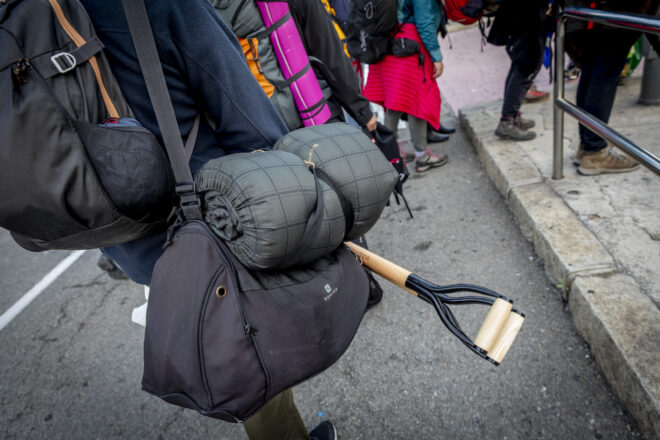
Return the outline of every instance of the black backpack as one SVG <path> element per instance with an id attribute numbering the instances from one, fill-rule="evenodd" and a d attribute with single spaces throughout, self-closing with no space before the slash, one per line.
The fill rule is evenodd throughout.
<path id="1" fill-rule="evenodd" d="M 351 56 L 362 63 L 369 64 L 377 63 L 386 55 L 391 52 L 391 40 L 398 28 L 397 13 L 397 0 L 352 0 L 345 26 L 347 48 Z"/>
<path id="2" fill-rule="evenodd" d="M 154 135 L 136 121 L 115 79 L 84 7 L 76 0 L 4 0 L 0 5 L 0 227 L 8 229 L 18 244 L 29 250 L 98 248 L 128 241 L 150 234 L 164 227 L 166 218 L 175 202 L 175 182 L 167 154 Z M 169 132 L 181 139 L 176 126 Z M 190 146 L 194 141 L 196 131 L 189 136 Z M 161 128 L 165 138 L 169 130 Z"/>

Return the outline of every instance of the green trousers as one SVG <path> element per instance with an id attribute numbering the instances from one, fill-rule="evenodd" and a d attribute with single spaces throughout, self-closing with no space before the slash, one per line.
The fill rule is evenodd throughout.
<path id="1" fill-rule="evenodd" d="M 295 405 L 291 389 L 288 389 L 270 400 L 265 406 L 249 419 L 244 422 L 244 427 L 250 440 L 309 440 L 309 436 Z"/>
<path id="2" fill-rule="evenodd" d="M 427 134 L 427 121 L 408 114 L 408 126 L 412 142 L 414 149 L 418 152 L 424 151 L 428 147 Z M 403 112 L 386 109 L 384 124 L 397 135 L 398 132 L 398 124 Z"/>

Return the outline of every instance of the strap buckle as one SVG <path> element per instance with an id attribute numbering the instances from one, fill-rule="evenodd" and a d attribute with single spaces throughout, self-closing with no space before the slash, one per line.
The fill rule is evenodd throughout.
<path id="1" fill-rule="evenodd" d="M 180 197 L 184 197 L 190 195 L 196 195 L 196 186 L 194 181 L 188 181 L 184 182 L 177 182 L 175 186 L 175 193 Z"/>
<path id="2" fill-rule="evenodd" d="M 201 203 L 196 191 L 196 186 L 194 181 L 189 181 L 185 182 L 178 182 L 175 186 L 175 192 L 179 197 L 179 205 L 186 219 L 201 219 Z"/>
<path id="3" fill-rule="evenodd" d="M 197 207 L 201 206 L 199 198 L 196 192 L 196 186 L 194 181 L 187 182 L 180 182 L 176 183 L 175 188 L 175 192 L 179 197 L 182 208 L 191 207 Z"/>
<path id="4" fill-rule="evenodd" d="M 62 74 L 66 73 L 72 70 L 76 67 L 77 63 L 76 59 L 71 53 L 67 52 L 60 52 L 50 57 L 51 61 L 57 70 Z"/>

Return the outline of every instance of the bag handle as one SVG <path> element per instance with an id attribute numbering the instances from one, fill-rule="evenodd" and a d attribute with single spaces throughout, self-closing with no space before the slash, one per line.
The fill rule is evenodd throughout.
<path id="1" fill-rule="evenodd" d="M 166 83 L 145 5 L 143 0 L 122 0 L 124 11 L 140 66 L 152 104 L 174 175 L 176 182 L 175 191 L 180 200 L 179 204 L 186 219 L 202 219 L 199 199 L 197 195 L 194 181 L 186 158 L 186 154 L 171 100 Z M 193 143 L 197 133 L 199 115 L 188 138 L 187 145 Z"/>

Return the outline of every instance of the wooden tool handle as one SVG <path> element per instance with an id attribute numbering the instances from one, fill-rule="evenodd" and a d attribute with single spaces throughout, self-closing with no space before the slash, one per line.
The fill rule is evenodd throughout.
<path id="1" fill-rule="evenodd" d="M 406 281 L 411 272 L 389 261 L 382 257 L 351 242 L 343 243 L 353 252 L 360 263 L 382 277 L 401 288 L 416 296 L 417 293 L 406 287 Z"/>
<path id="2" fill-rule="evenodd" d="M 492 349 L 488 351 L 488 356 L 495 360 L 496 362 L 501 363 L 504 357 L 513 343 L 518 333 L 524 322 L 525 318 L 517 313 L 511 312 L 503 326 L 500 334 Z"/>
<path id="3" fill-rule="evenodd" d="M 490 352 L 495 343 L 498 339 L 502 329 L 512 309 L 512 304 L 500 298 L 497 298 L 491 307 L 474 341 L 474 344 L 488 352 L 490 357 Z"/>

